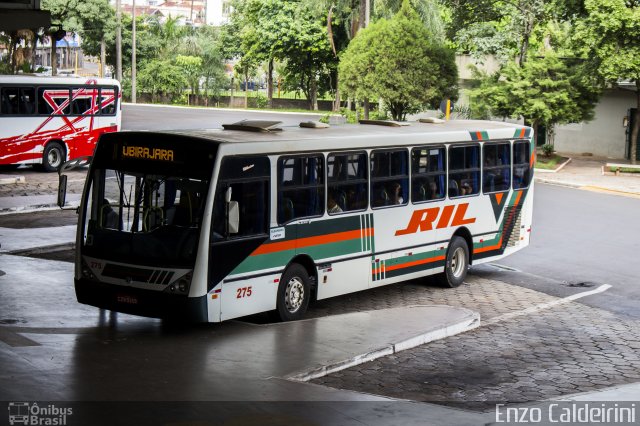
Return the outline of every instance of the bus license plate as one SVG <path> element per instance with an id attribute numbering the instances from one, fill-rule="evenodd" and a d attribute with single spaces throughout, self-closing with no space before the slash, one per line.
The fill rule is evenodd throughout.
<path id="1" fill-rule="evenodd" d="M 138 304 L 138 298 L 135 296 L 123 294 L 117 294 L 116 296 L 116 300 L 118 303 L 131 304 L 133 305 Z"/>

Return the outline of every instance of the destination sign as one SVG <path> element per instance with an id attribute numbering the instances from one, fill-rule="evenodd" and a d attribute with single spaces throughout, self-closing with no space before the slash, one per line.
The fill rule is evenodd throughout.
<path id="1" fill-rule="evenodd" d="M 136 146 L 122 146 L 122 154 L 123 158 L 131 158 L 152 160 L 161 161 L 174 161 L 174 152 L 172 149 L 168 149 L 152 148 Z"/>

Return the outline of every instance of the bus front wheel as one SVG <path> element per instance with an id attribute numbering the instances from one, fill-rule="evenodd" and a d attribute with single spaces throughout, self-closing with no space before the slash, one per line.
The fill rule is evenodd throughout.
<path id="1" fill-rule="evenodd" d="M 292 321 L 301 319 L 306 311 L 310 300 L 310 279 L 305 268 L 298 264 L 291 264 L 282 276 L 278 287 L 276 311 L 278 318 L 282 321 Z"/>
<path id="2" fill-rule="evenodd" d="M 53 172 L 57 171 L 64 162 L 66 157 L 64 147 L 60 143 L 56 142 L 50 142 L 45 148 L 43 154 L 43 160 L 42 167 L 45 171 L 49 172 Z"/>
<path id="3" fill-rule="evenodd" d="M 442 286 L 454 288 L 460 286 L 466 277 L 469 264 L 469 249 L 466 240 L 463 238 L 455 235 L 450 242 L 447 252 L 444 272 L 436 276 L 438 281 Z"/>

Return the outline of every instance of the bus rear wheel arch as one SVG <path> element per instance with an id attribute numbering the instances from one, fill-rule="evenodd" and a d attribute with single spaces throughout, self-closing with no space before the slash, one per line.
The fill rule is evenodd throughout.
<path id="1" fill-rule="evenodd" d="M 66 157 L 66 150 L 63 143 L 58 141 L 50 141 L 45 147 L 43 152 L 42 165 L 42 170 L 49 172 L 54 172 L 58 170 L 65 161 Z"/>
<path id="2" fill-rule="evenodd" d="M 311 296 L 311 280 L 305 267 L 297 263 L 292 263 L 287 267 L 280 280 L 277 293 L 276 312 L 277 318 L 281 321 L 292 321 L 302 319 L 308 307 Z"/>
<path id="3" fill-rule="evenodd" d="M 445 269 L 443 273 L 436 275 L 437 280 L 439 284 L 445 287 L 455 288 L 461 285 L 466 277 L 470 261 L 469 247 L 466 239 L 458 235 L 454 235 L 451 240 L 448 247 L 445 260 Z"/>

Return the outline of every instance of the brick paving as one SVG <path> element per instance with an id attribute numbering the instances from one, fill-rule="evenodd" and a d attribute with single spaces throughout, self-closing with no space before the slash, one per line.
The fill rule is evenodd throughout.
<path id="1" fill-rule="evenodd" d="M 58 186 L 58 174 L 42 172 L 29 167 L 23 167 L 13 170 L 0 170 L 0 178 L 23 177 L 25 182 L 0 184 L 0 197 L 7 197 L 45 195 L 57 194 Z M 68 177 L 68 193 L 82 193 L 82 191 L 88 168 L 78 169 L 66 173 Z"/>
<path id="2" fill-rule="evenodd" d="M 493 409 L 496 402 L 531 402 L 640 381 L 640 322 L 622 319 L 611 313 L 575 302 L 571 302 L 533 314 L 513 318 L 477 329 L 471 332 L 428 344 L 317 379 L 313 383 L 396 398 L 436 403 L 480 411 Z M 415 283 L 378 290 L 368 302 L 356 295 L 350 301 L 354 306 L 364 303 L 365 309 L 377 304 L 377 309 L 398 303 L 414 304 L 443 303 L 478 310 L 484 320 L 531 306 L 558 299 L 541 293 L 497 281 L 470 276 L 467 283 L 452 291 L 420 286 Z M 325 314 L 348 302 L 344 298 L 321 303 L 312 313 Z"/>

